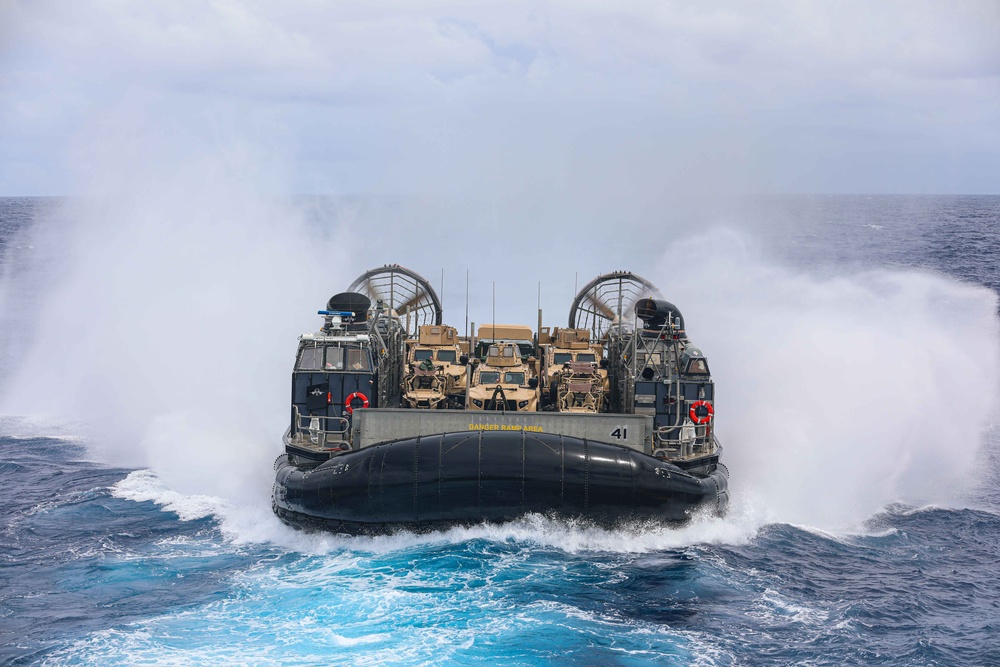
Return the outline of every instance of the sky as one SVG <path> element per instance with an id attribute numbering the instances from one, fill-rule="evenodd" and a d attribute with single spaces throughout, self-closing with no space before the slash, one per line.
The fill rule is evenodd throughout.
<path id="1" fill-rule="evenodd" d="M 74 1 L 0 0 L 0 196 L 86 194 L 115 181 L 114 165 L 132 165 L 122 154 L 182 169 L 193 148 L 244 156 L 260 187 L 274 194 L 530 197 L 547 192 L 600 203 L 657 189 L 688 193 L 1000 193 L 1000 3 L 919 1 L 843 2 L 456 2 L 440 1 L 354 2 L 218 0 Z M 108 177 L 95 182 L 96 164 Z"/>

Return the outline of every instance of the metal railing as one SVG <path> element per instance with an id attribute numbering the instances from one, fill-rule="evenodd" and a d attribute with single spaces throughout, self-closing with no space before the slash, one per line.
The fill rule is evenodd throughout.
<path id="1" fill-rule="evenodd" d="M 695 458 L 712 454 L 717 451 L 717 443 L 708 425 L 685 424 L 681 426 L 664 426 L 655 430 L 653 434 L 653 455 L 667 460 Z"/>
<path id="2" fill-rule="evenodd" d="M 298 444 L 310 443 L 318 448 L 327 448 L 333 445 L 343 448 L 351 449 L 351 447 L 347 434 L 351 424 L 346 418 L 337 416 L 308 415 L 304 416 L 299 412 L 298 406 L 295 406 L 295 428 L 291 438 Z M 331 428 L 331 422 L 335 423 L 340 428 Z"/>

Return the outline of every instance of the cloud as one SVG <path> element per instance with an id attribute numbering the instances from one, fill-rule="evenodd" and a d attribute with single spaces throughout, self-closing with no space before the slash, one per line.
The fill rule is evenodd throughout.
<path id="1" fill-rule="evenodd" d="M 20 141 L 0 150 L 0 168 L 8 195 L 24 189 L 66 190 L 72 177 L 58 166 L 64 143 L 137 89 L 161 96 L 160 114 L 174 121 L 202 122 L 206 108 L 232 113 L 220 121 L 258 133 L 265 126 L 294 144 L 300 156 L 296 187 L 306 191 L 467 191 L 471 188 L 520 191 L 537 184 L 587 193 L 602 183 L 614 188 L 648 173 L 664 174 L 682 190 L 841 190 L 871 183 L 867 189 L 981 189 L 989 180 L 979 172 L 1000 149 L 1000 10 L 995 3 L 722 3 L 638 2 L 623 6 L 574 2 L 479 4 L 453 2 L 318 3 L 298 0 L 276 4 L 238 0 L 124 3 L 91 1 L 75 3 L 7 2 L 3 22 L 16 37 L 2 52 L 0 119 Z M 907 175 L 895 178 L 867 167 L 858 150 L 871 146 L 864 133 L 878 135 L 878 150 Z M 941 177 L 937 166 L 944 159 L 957 166 L 958 182 Z M 843 168 L 809 170 L 832 155 Z M 913 174 L 915 141 L 927 155 Z M 19 177 L 24 162 L 38 163 L 36 175 Z M 649 188 L 657 179 L 640 179 Z"/>

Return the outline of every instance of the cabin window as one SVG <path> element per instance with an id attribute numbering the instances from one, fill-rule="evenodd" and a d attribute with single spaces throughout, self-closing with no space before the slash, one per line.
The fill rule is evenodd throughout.
<path id="1" fill-rule="evenodd" d="M 503 384 L 511 384 L 522 385 L 524 384 L 525 374 L 522 372 L 505 372 Z"/>
<path id="2" fill-rule="evenodd" d="M 487 356 L 494 356 L 494 357 L 499 355 L 499 347 L 494 345 L 488 348 L 488 351 Z"/>
<path id="3" fill-rule="evenodd" d="M 418 349 L 414 351 L 414 361 L 424 361 L 432 358 L 433 354 L 433 350 L 429 349 Z"/>
<path id="4" fill-rule="evenodd" d="M 577 355 L 577 362 L 588 362 L 592 363 L 596 362 L 596 358 L 595 354 L 589 353 L 581 353 Z"/>
<path id="5" fill-rule="evenodd" d="M 326 349 L 326 353 L 325 370 L 343 370 L 344 368 L 343 349 L 338 347 L 331 347 Z"/>
<path id="6" fill-rule="evenodd" d="M 455 350 L 439 350 L 437 353 L 437 360 L 442 362 L 453 363 L 455 362 L 457 357 Z"/>
<path id="7" fill-rule="evenodd" d="M 500 377 L 500 373 L 493 371 L 482 371 L 480 374 L 480 384 L 494 384 L 499 382 Z"/>
<path id="8" fill-rule="evenodd" d="M 347 370 L 352 371 L 366 371 L 370 370 L 369 357 L 365 349 L 347 349 Z"/>
<path id="9" fill-rule="evenodd" d="M 508 358 L 512 358 L 514 355 L 514 348 L 509 346 L 510 347 L 505 347 L 503 350 L 503 357 Z"/>
<path id="10" fill-rule="evenodd" d="M 314 346 L 306 347 L 301 350 L 297 366 L 299 370 L 322 370 L 323 349 Z"/>
<path id="11" fill-rule="evenodd" d="M 554 364 L 561 365 L 572 361 L 572 353 L 555 353 L 553 361 Z"/>
<path id="12" fill-rule="evenodd" d="M 708 374 L 708 368 L 705 359 L 699 359 L 693 359 L 688 363 L 687 372 L 689 374 Z"/>

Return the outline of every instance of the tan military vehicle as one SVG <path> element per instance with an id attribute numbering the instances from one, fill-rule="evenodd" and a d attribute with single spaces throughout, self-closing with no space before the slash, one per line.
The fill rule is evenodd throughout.
<path id="1" fill-rule="evenodd" d="M 568 362 L 552 376 L 552 406 L 554 410 L 562 412 L 590 412 L 594 413 L 602 411 L 606 394 L 605 379 L 595 363 L 587 362 Z"/>
<path id="2" fill-rule="evenodd" d="M 444 390 L 444 377 L 440 370 L 435 369 L 432 362 L 428 359 L 413 370 L 406 373 L 404 377 L 404 385 L 403 400 L 405 407 L 413 408 L 432 409 L 443 407 L 446 397 Z"/>
<path id="3" fill-rule="evenodd" d="M 524 411 L 536 411 L 538 403 L 538 382 L 533 365 L 534 358 L 523 360 L 519 346 L 516 342 L 497 341 L 488 344 L 484 349 L 485 355 L 483 361 L 475 364 L 467 394 L 467 410 L 491 410 L 507 412 Z"/>
<path id="4" fill-rule="evenodd" d="M 489 347 L 495 343 L 501 342 L 514 343 L 517 347 L 523 360 L 534 354 L 535 349 L 534 336 L 530 327 L 525 325 L 495 324 L 484 324 L 479 327 L 475 351 L 475 355 L 481 361 L 485 361 Z"/>
<path id="5" fill-rule="evenodd" d="M 443 325 L 424 325 L 419 327 L 417 338 L 408 340 L 406 344 L 406 369 L 403 380 L 403 402 L 406 407 L 429 409 L 451 407 L 459 409 L 464 408 L 466 389 L 468 344 L 461 341 L 455 328 Z"/>
<path id="6" fill-rule="evenodd" d="M 600 367 L 604 349 L 598 344 L 590 344 L 588 329 L 544 328 L 539 333 L 539 347 L 542 352 L 542 386 L 543 408 L 549 410 L 579 412 L 602 412 L 608 388 L 607 370 Z"/>

